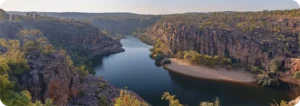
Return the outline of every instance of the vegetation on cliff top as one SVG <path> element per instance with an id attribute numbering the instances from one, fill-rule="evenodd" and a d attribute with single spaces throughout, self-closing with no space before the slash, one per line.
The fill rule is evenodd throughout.
<path id="1" fill-rule="evenodd" d="M 300 9 L 295 9 L 291 10 L 278 10 L 272 11 L 250 12 L 232 12 L 228 13 L 224 12 L 202 13 L 184 14 L 178 14 L 161 16 L 163 17 L 158 22 L 156 22 L 162 26 L 164 22 L 174 23 L 172 24 L 175 26 L 192 26 L 197 27 L 200 29 L 207 28 L 211 28 L 232 29 L 237 29 L 241 28 L 245 31 L 252 30 L 256 28 L 265 28 L 274 30 L 274 31 L 282 29 L 286 29 L 284 27 L 280 28 L 280 26 L 272 26 L 271 21 L 274 20 L 283 18 L 287 18 L 296 19 L 300 17 Z"/>
<path id="2" fill-rule="evenodd" d="M 47 40 L 53 45 L 43 45 L 50 50 L 55 48 L 65 50 L 70 58 L 67 59 L 74 61 L 73 65 L 79 67 L 84 66 L 87 71 L 88 69 L 91 74 L 95 74 L 92 69 L 89 60 L 93 58 L 94 55 L 91 49 L 93 45 L 95 46 L 101 44 L 100 40 L 110 40 L 109 37 L 98 37 L 101 36 L 105 36 L 103 33 L 99 32 L 97 28 L 86 22 L 82 21 L 77 21 L 69 19 L 59 19 L 45 16 L 41 16 L 37 14 L 26 14 L 25 16 L 21 15 L 11 15 L 11 17 L 12 25 L 8 26 L 9 30 L 15 30 L 20 32 L 12 36 L 10 31 L 4 29 L 0 29 L 4 32 L 3 38 L 17 39 L 19 34 L 19 36 L 27 36 L 26 40 L 34 38 L 38 36 L 45 36 L 37 39 L 43 41 Z M 34 45 L 35 42 L 30 42 L 25 45 Z M 28 25 L 35 28 L 28 29 Z M 52 51 L 47 51 L 47 50 L 43 52 L 54 52 Z M 104 45 L 99 47 L 105 47 Z M 18 27 L 11 27 L 16 26 Z"/>
<path id="3" fill-rule="evenodd" d="M 19 40 L 10 40 L 8 41 L 4 39 L 0 39 L 0 47 L 6 48 L 7 51 L 3 52 L 5 53 L 0 53 L 0 95 L 1 93 L 0 98 L 3 103 L 9 106 L 33 106 L 37 105 L 42 106 L 48 106 L 52 105 L 52 100 L 48 99 L 45 103 L 47 104 L 43 105 L 40 101 L 35 101 L 35 103 L 32 103 L 30 93 L 19 84 L 21 75 L 27 71 L 29 71 L 29 66 L 27 61 L 25 57 L 25 53 L 24 49 L 28 48 L 28 46 L 21 47 Z"/>
<path id="4" fill-rule="evenodd" d="M 120 94 L 119 97 L 115 98 L 115 102 L 114 106 L 148 106 L 148 104 L 140 100 L 135 96 L 129 93 L 125 90 L 120 90 Z"/>
<path id="5" fill-rule="evenodd" d="M 179 59 L 183 59 L 188 61 L 192 64 L 196 64 L 207 65 L 211 67 L 218 66 L 223 66 L 227 68 L 231 68 L 233 64 L 232 63 L 230 59 L 226 58 L 222 58 L 218 56 L 212 56 L 201 54 L 197 53 L 199 52 L 193 51 L 187 51 L 181 52 L 182 51 L 178 52 L 176 52 L 178 53 L 174 56 Z"/>

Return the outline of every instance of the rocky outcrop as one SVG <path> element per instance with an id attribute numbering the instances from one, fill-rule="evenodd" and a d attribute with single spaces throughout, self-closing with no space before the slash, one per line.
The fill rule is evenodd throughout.
<path id="1" fill-rule="evenodd" d="M 21 16 L 17 15 L 12 16 L 12 20 L 0 21 L 0 38 L 19 40 L 22 48 L 26 41 L 36 41 L 41 40 L 39 44 L 34 44 L 34 46 L 40 46 L 33 49 L 26 50 L 25 55 L 28 62 L 29 70 L 18 77 L 18 80 L 24 89 L 30 91 L 32 98 L 32 102 L 39 101 L 43 102 L 47 99 L 53 99 L 54 105 L 63 106 L 67 105 L 102 106 L 112 106 L 114 99 L 119 96 L 119 90 L 111 86 L 103 79 L 90 75 L 84 77 L 84 75 L 78 75 L 78 70 L 75 70 L 74 66 L 70 64 L 71 59 L 66 59 L 67 55 L 75 54 L 84 59 L 76 61 L 82 62 L 82 63 L 96 55 L 107 55 L 124 51 L 120 42 L 116 41 L 102 33 L 95 27 L 87 23 L 78 21 L 58 19 L 49 17 L 42 17 L 36 14 L 34 15 Z M 25 29 L 38 29 L 33 31 L 39 32 L 39 34 L 28 33 Z M 5 52 L 7 49 L 0 46 L 0 52 Z M 22 30 L 27 32 L 26 34 L 19 32 Z M 62 48 L 67 50 L 57 51 Z M 48 48 L 42 48 L 47 45 Z M 0 17 L 1 15 L 1 9 L 0 11 Z"/>
<path id="2" fill-rule="evenodd" d="M 75 105 L 94 106 L 100 106 L 104 105 L 109 106 L 113 106 L 114 98 L 115 98 L 119 96 L 119 89 L 117 89 L 109 85 L 103 78 L 90 75 L 89 75 L 83 79 L 82 82 L 82 83 L 79 88 L 80 88 L 80 95 L 71 99 L 69 105 Z"/>
<path id="3" fill-rule="evenodd" d="M 270 66 L 270 62 L 274 59 L 278 60 L 281 64 L 280 65 L 281 69 L 292 70 L 283 73 L 279 78 L 282 82 L 288 83 L 287 85 L 289 89 L 294 96 L 298 96 L 300 95 L 298 83 L 300 82 L 293 77 L 292 78 L 293 72 L 300 70 L 299 66 L 293 66 L 296 60 L 292 58 L 297 58 L 299 54 L 299 46 L 300 26 L 299 20 L 291 18 L 285 18 L 280 20 L 276 19 L 268 19 L 267 22 L 274 28 L 281 28 L 280 32 L 275 32 L 267 28 L 261 28 L 257 27 L 252 30 L 248 31 L 243 31 L 237 28 L 228 28 L 212 27 L 202 28 L 202 29 L 197 26 L 181 24 L 182 25 L 175 24 L 173 23 L 177 21 L 169 22 L 166 20 L 162 20 L 147 31 L 148 35 L 155 40 L 160 39 L 165 43 L 169 50 L 164 51 L 170 51 L 163 54 L 171 56 L 175 54 L 180 51 L 185 51 L 192 50 L 202 54 L 213 56 L 217 56 L 230 58 L 236 62 L 240 62 L 244 64 L 260 66 L 268 68 Z"/>
<path id="4" fill-rule="evenodd" d="M 121 43 L 116 41 L 111 38 L 104 35 L 99 36 L 96 40 L 95 38 L 96 41 L 92 41 L 96 43 L 92 44 L 91 44 L 86 47 L 90 50 L 91 50 L 94 55 L 107 55 L 117 53 L 123 52 L 125 51 L 122 47 Z"/>
<path id="5" fill-rule="evenodd" d="M 38 100 L 40 101 L 44 101 L 48 98 L 52 98 L 55 104 L 59 105 L 63 105 L 67 104 L 70 98 L 79 95 L 80 88 L 79 77 L 76 72 L 71 68 L 73 67 L 69 67 L 65 61 L 64 57 L 58 54 L 53 54 L 49 57 L 43 57 L 36 53 L 32 54 L 27 56 L 27 59 L 31 70 L 23 75 L 22 77 L 21 84 L 31 93 L 33 102 L 34 101 Z"/>
<path id="6" fill-rule="evenodd" d="M 115 97 L 116 99 L 120 94 L 120 89 L 115 88 L 108 84 L 103 78 L 91 75 L 85 76 L 87 77 L 82 78 L 78 75 L 72 67 L 69 67 L 65 61 L 65 58 L 59 54 L 55 53 L 48 57 L 40 56 L 39 53 L 31 53 L 27 57 L 31 70 L 23 75 L 21 81 L 22 86 L 30 92 L 32 97 L 32 101 L 37 101 L 35 100 L 44 101 L 49 98 L 53 99 L 54 105 L 65 105 L 76 106 L 80 105 L 87 106 L 113 106 Z M 127 92 L 132 95 L 137 97 L 141 101 L 145 101 L 140 97 L 132 91 Z"/>
<path id="7" fill-rule="evenodd" d="M 165 22 L 161 25 L 154 25 L 151 30 L 148 30 L 148 35 L 151 35 L 153 37 L 162 39 L 167 45 L 170 49 L 171 52 L 175 54 L 179 51 L 193 50 L 198 52 L 202 54 L 205 54 L 213 56 L 230 57 L 240 61 L 245 64 L 260 65 L 265 67 L 269 64 L 271 60 L 275 58 L 283 60 L 290 57 L 294 57 L 298 55 L 298 33 L 283 31 L 279 34 L 275 34 L 268 30 L 261 28 L 257 28 L 252 31 L 245 32 L 238 30 L 228 30 L 216 28 L 212 28 L 200 29 L 196 27 L 190 26 L 176 26 L 171 23 Z M 282 41 L 273 36 L 281 36 L 283 35 L 285 39 L 289 39 L 290 40 Z"/>
<path id="8" fill-rule="evenodd" d="M 76 106 L 80 105 L 87 106 L 114 106 L 115 98 L 119 97 L 120 93 L 120 89 L 115 88 L 109 85 L 102 77 L 98 77 L 90 75 L 89 75 L 82 80 L 82 84 L 80 86 L 80 95 L 71 99 L 68 105 L 71 106 Z M 144 102 L 150 105 L 149 103 L 148 103 L 137 94 L 136 93 L 131 91 L 125 90 L 126 92 L 132 96 L 135 96 L 139 101 Z"/>

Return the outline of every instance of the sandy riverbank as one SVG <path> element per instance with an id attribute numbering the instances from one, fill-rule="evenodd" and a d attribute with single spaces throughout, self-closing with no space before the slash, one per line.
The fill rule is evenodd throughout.
<path id="1" fill-rule="evenodd" d="M 241 69 L 239 70 L 227 70 L 223 68 L 211 68 L 204 66 L 195 66 L 185 62 L 181 60 L 173 59 L 168 59 L 173 63 L 166 65 L 164 65 L 165 68 L 171 71 L 172 71 L 190 76 L 191 76 L 199 78 L 211 79 L 218 80 L 232 81 L 237 82 L 254 82 L 256 81 L 254 75 Z"/>

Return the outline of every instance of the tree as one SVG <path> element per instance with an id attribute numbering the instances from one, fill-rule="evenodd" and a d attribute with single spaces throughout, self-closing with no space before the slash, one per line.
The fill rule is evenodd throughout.
<path id="1" fill-rule="evenodd" d="M 49 55 L 55 51 L 53 46 L 49 44 L 45 46 L 44 47 L 44 48 L 42 52 L 44 53 L 42 54 Z"/>
<path id="2" fill-rule="evenodd" d="M 32 41 L 28 41 L 23 45 L 23 49 L 25 52 L 29 52 L 37 49 L 38 46 L 36 45 L 38 44 Z"/>
<path id="3" fill-rule="evenodd" d="M 273 59 L 270 63 L 270 72 L 275 73 L 279 71 L 280 69 L 280 62 L 277 60 Z"/>
<path id="4" fill-rule="evenodd" d="M 5 73 L 9 70 L 10 70 L 10 69 L 6 62 L 4 58 L 0 57 L 0 75 L 4 74 Z"/>
<path id="5" fill-rule="evenodd" d="M 88 75 L 89 73 L 88 69 L 87 71 L 85 65 L 83 65 L 79 67 L 75 67 L 75 71 L 76 69 L 77 71 L 81 77 L 84 77 Z"/>

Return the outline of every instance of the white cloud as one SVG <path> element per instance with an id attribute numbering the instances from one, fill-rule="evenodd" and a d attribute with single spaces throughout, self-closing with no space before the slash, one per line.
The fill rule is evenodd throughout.
<path id="1" fill-rule="evenodd" d="M 4 1 L 7 1 L 5 0 L 0 0 L 0 7 L 2 5 Z"/>
<path id="2" fill-rule="evenodd" d="M 293 0 L 296 1 L 298 4 L 300 8 L 300 0 Z"/>

